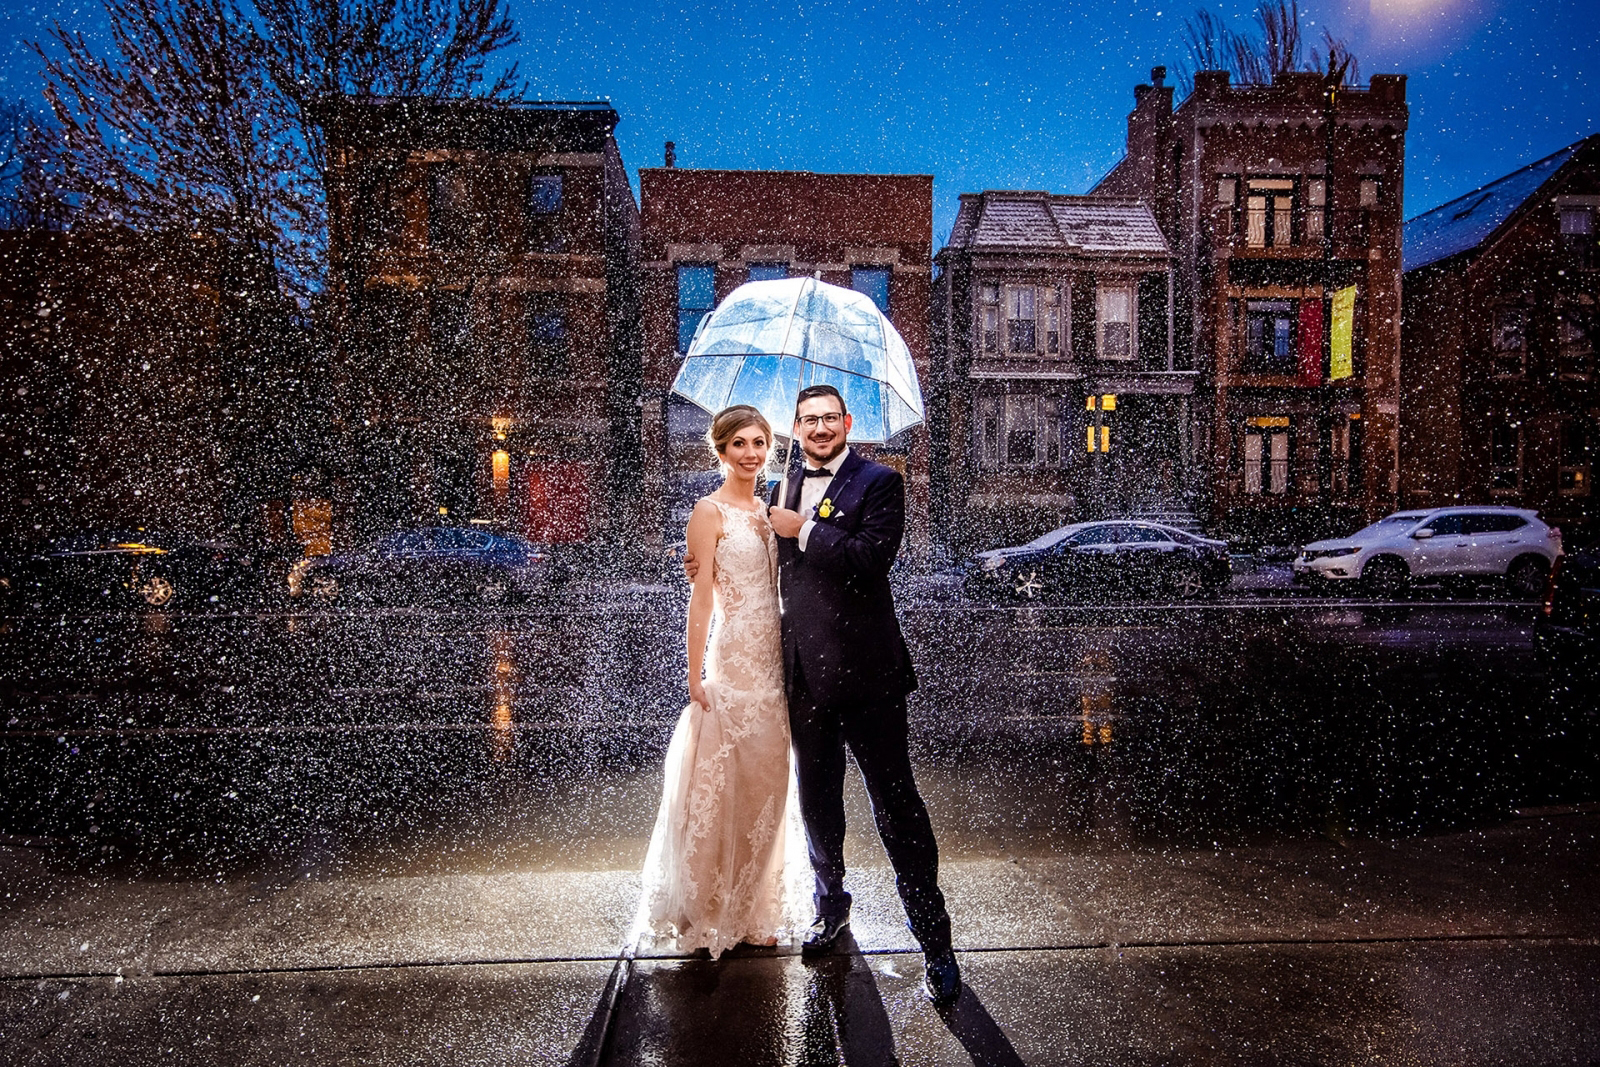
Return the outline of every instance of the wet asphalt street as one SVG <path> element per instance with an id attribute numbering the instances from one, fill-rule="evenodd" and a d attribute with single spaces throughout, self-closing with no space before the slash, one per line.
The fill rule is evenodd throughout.
<path id="1" fill-rule="evenodd" d="M 1588 1062 L 1600 1040 L 1562 984 L 1588 989 L 1597 973 L 1592 805 L 1600 796 L 1594 709 L 1583 694 L 1551 693 L 1531 648 L 1532 605 L 1431 600 L 1392 604 L 1273 599 L 1074 608 L 983 607 L 950 600 L 906 604 L 902 613 L 923 684 L 912 701 L 914 760 L 943 851 L 971 991 L 956 1016 L 936 1019 L 915 994 L 916 968 L 859 788 L 853 791 L 848 861 L 860 871 L 856 953 L 808 969 L 786 954 L 711 965 L 665 959 L 612 968 L 657 801 L 658 763 L 683 698 L 679 592 L 634 587 L 492 613 L 427 610 L 191 616 L 27 616 L 0 621 L 0 861 L 9 876 L 0 934 L 0 1038 L 20 1062 L 99 1062 L 109 1033 L 121 1048 L 206 1033 L 237 1062 L 273 1062 L 365 1037 L 371 1062 L 564 1062 L 603 1052 L 613 1062 L 733 1062 L 710 1053 L 758 1005 L 782 1002 L 735 1060 L 776 1062 L 1184 1062 L 1183 1047 L 1238 1058 L 1253 1039 L 1276 1062 L 1337 1062 L 1364 1047 L 1348 1027 L 1416 1025 L 1419 996 L 1453 968 L 1510 1018 L 1566 1027 L 1562 1056 L 1543 1061 L 1463 1038 L 1454 1060 L 1412 1055 L 1403 1062 Z M 1166 1007 L 1138 1023 L 1141 993 L 1117 989 L 1124 952 L 1200 997 L 1245 1001 L 1289 981 L 1322 1007 L 1288 1045 L 1264 1005 L 1196 1030 Z M 248 988 L 278 1005 L 245 1047 L 217 1004 Z M 517 1041 L 493 1027 L 468 1040 L 474 1006 L 494 1002 Z M 1381 1010 L 1351 994 L 1354 973 L 1387 983 Z M 1065 1012 L 1084 1040 L 1070 1049 L 1048 1039 Z M 1548 890 L 1493 888 L 1512 866 Z M 1118 1025 L 1149 1026 L 1149 1048 L 1120 1039 Z M 1369 862 L 1377 884 L 1347 880 Z"/>

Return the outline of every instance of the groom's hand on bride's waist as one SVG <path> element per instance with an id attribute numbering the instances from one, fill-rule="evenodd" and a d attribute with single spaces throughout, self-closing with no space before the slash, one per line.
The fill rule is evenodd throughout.
<path id="1" fill-rule="evenodd" d="M 805 521 L 805 516 L 798 512 L 784 508 L 774 507 L 769 509 L 768 518 L 776 536 L 792 539 L 797 538 Z"/>
<path id="2" fill-rule="evenodd" d="M 692 583 L 695 579 L 700 569 L 698 560 L 692 552 L 686 551 L 682 563 L 686 578 Z"/>

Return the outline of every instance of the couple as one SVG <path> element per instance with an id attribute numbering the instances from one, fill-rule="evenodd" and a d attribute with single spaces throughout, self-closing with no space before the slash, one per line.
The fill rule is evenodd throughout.
<path id="1" fill-rule="evenodd" d="M 925 991 L 939 1006 L 953 1004 L 962 988 L 944 900 L 937 884 L 937 847 L 909 762 L 906 697 L 916 680 L 894 611 L 888 580 L 904 527 L 904 488 L 899 473 L 853 454 L 846 443 L 852 420 L 837 389 L 815 385 L 800 392 L 794 432 L 805 454 L 805 469 L 787 479 L 788 498 L 764 507 L 757 498 L 772 440 L 771 427 L 755 408 L 741 405 L 717 413 L 708 436 L 726 473 L 722 487 L 697 502 L 689 523 L 685 568 L 693 583 L 688 619 L 689 703 L 668 747 L 662 802 L 645 863 L 641 921 L 646 931 L 685 950 L 708 949 L 714 956 L 741 942 L 773 945 L 787 925 L 783 873 L 792 744 L 798 802 L 815 882 L 815 918 L 801 945 L 804 956 L 827 952 L 849 924 L 851 897 L 843 887 L 845 744 L 856 756 L 914 937 L 925 952 Z"/>

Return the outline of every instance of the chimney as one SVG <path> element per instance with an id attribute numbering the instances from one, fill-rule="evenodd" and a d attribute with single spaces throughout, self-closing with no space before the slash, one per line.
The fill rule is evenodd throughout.
<path id="1" fill-rule="evenodd" d="M 670 169 L 675 167 L 676 159 L 675 142 L 666 140 L 664 152 L 664 166 Z"/>
<path id="2" fill-rule="evenodd" d="M 1150 77 L 1154 87 L 1158 89 L 1162 88 L 1167 71 L 1166 66 L 1157 66 L 1152 68 Z"/>

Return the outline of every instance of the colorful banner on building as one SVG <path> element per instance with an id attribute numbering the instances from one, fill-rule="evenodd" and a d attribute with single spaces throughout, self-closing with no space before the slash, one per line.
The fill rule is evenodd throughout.
<path id="1" fill-rule="evenodd" d="M 1331 309 L 1329 381 L 1335 381 L 1353 376 L 1353 352 L 1354 310 L 1357 289 L 1354 285 L 1334 291 Z"/>
<path id="2" fill-rule="evenodd" d="M 1323 341 L 1324 335 L 1323 306 L 1320 298 L 1300 301 L 1298 331 L 1299 351 L 1298 368 L 1300 383 L 1308 385 L 1320 385 L 1323 379 Z"/>

